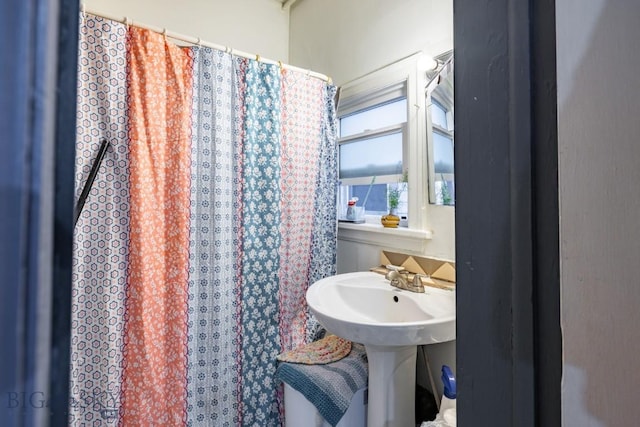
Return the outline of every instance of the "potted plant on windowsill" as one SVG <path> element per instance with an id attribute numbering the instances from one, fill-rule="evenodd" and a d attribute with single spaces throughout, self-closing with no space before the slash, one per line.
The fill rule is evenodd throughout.
<path id="1" fill-rule="evenodd" d="M 388 187 L 388 195 L 389 213 L 381 217 L 381 222 L 384 227 L 391 228 L 397 228 L 400 222 L 400 218 L 397 214 L 397 209 L 399 205 L 402 193 L 406 190 L 408 179 L 408 171 L 404 171 L 400 182 L 394 187 Z"/>

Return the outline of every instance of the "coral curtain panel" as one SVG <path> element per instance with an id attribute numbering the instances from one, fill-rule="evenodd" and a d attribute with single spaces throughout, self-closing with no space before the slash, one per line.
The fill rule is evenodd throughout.
<path id="1" fill-rule="evenodd" d="M 282 388 L 275 380 L 276 355 L 311 340 L 317 323 L 306 307 L 305 293 L 310 283 L 335 273 L 337 169 L 334 96 L 335 88 L 301 73 L 204 47 L 178 47 L 157 33 L 88 16 L 81 21 L 76 174 L 76 195 L 84 184 L 102 137 L 112 142 L 75 230 L 70 425 L 173 426 L 282 426 Z"/>
<path id="2" fill-rule="evenodd" d="M 129 270 L 126 296 L 124 358 L 120 418 L 123 425 L 179 425 L 186 421 L 187 319 L 190 195 L 192 63 L 190 51 L 168 43 L 160 34 L 132 27 L 129 31 L 129 67 L 128 71 L 130 175 L 130 219 Z"/>

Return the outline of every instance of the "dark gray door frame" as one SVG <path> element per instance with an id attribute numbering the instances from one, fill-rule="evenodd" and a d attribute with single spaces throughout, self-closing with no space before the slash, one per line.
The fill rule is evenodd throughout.
<path id="1" fill-rule="evenodd" d="M 559 317 L 558 209 L 555 43 L 555 1 L 454 0 L 455 86 L 455 122 L 457 314 L 458 423 L 462 426 L 560 426 L 561 339 Z"/>

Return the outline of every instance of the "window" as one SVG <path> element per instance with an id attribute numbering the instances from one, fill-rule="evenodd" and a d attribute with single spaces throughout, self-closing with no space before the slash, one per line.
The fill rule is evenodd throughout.
<path id="1" fill-rule="evenodd" d="M 430 180 L 433 184 L 429 189 L 430 202 L 437 205 L 444 205 L 453 206 L 455 202 L 454 147 L 453 120 L 453 78 L 452 67 L 448 64 L 433 77 L 432 84 L 427 86 L 426 95 L 427 114 L 426 118 L 428 141 Z"/>
<path id="2" fill-rule="evenodd" d="M 337 101 L 339 178 L 338 217 L 346 220 L 349 199 L 358 199 L 355 209 L 348 211 L 355 214 L 355 224 L 344 221 L 339 222 L 338 240 L 421 253 L 428 250 L 435 256 L 450 253 L 455 225 L 455 211 L 452 207 L 455 199 L 453 160 L 453 95 L 452 50 L 435 58 L 438 66 L 421 54 L 413 55 L 341 86 Z M 406 217 L 406 228 L 390 229 L 381 226 L 380 216 L 389 213 L 388 190 L 399 185 L 404 187 L 397 212 L 402 217 Z M 366 224 L 358 224 L 364 203 Z M 440 84 L 450 76 L 449 86 Z"/>
<path id="3" fill-rule="evenodd" d="M 394 186 L 401 179 L 404 169 L 403 153 L 406 152 L 406 142 L 407 102 L 405 96 L 352 113 L 339 118 L 340 125 L 339 138 L 339 175 L 341 182 L 341 206 L 346 206 L 348 200 L 358 198 L 357 205 L 364 207 L 365 214 L 374 215 L 385 215 L 389 210 L 387 195 L 389 186 Z M 402 193 L 405 201 L 398 206 L 398 214 L 407 214 L 406 194 Z"/>
<path id="4" fill-rule="evenodd" d="M 432 129 L 431 134 L 433 150 L 434 192 L 434 197 L 431 202 L 440 205 L 454 205 L 455 197 L 454 164 L 454 151 L 452 115 L 450 111 L 434 98 L 432 98 L 431 113 L 432 111 Z"/>
<path id="5" fill-rule="evenodd" d="M 338 216 L 345 219 L 348 201 L 357 197 L 356 206 L 363 207 L 368 222 L 380 225 L 379 216 L 389 213 L 388 190 L 400 186 L 406 190 L 401 193 L 397 214 L 406 218 L 409 228 L 423 229 L 423 213 L 419 213 L 420 201 L 418 197 L 425 187 L 421 184 L 427 177 L 421 171 L 425 166 L 426 152 L 422 147 L 426 138 L 420 138 L 419 128 L 419 117 L 424 117 L 424 107 L 420 116 L 416 104 L 424 104 L 424 100 L 417 100 L 417 60 L 420 55 L 415 55 L 340 87 L 337 113 L 339 122 L 339 175 L 340 183 Z M 409 184 L 402 183 L 408 171 Z"/>

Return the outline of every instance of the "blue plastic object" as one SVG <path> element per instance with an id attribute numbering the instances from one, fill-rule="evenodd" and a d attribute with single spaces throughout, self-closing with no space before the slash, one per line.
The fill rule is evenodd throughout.
<path id="1" fill-rule="evenodd" d="M 447 398 L 452 399 L 456 399 L 457 394 L 456 387 L 456 381 L 454 376 L 450 367 L 446 365 L 442 365 L 442 376 L 441 378 L 443 382 L 444 388 L 444 394 Z"/>

